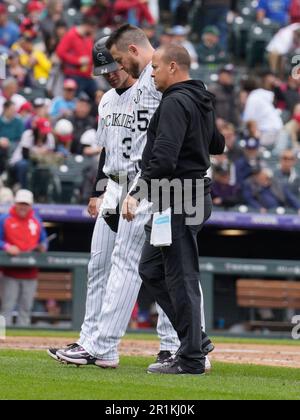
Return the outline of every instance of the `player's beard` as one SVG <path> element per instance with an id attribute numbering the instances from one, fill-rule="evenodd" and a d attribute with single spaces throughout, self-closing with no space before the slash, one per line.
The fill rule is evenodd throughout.
<path id="1" fill-rule="evenodd" d="M 141 73 L 140 69 L 139 64 L 138 62 L 132 61 L 130 65 L 130 68 L 128 72 L 133 78 L 137 79 L 139 78 Z"/>

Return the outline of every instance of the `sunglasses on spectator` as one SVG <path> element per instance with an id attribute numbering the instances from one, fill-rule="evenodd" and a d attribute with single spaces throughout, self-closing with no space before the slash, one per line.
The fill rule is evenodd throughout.
<path id="1" fill-rule="evenodd" d="M 295 157 L 292 157 L 284 156 L 280 159 L 290 161 L 295 161 L 296 160 Z"/>

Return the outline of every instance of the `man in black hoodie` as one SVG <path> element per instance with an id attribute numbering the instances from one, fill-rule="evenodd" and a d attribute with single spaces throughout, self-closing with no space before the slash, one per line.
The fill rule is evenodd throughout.
<path id="1" fill-rule="evenodd" d="M 181 347 L 176 357 L 163 365 L 153 365 L 148 368 L 149 373 L 182 374 L 203 374 L 205 370 L 205 359 L 202 349 L 201 324 L 201 296 L 199 286 L 199 270 L 197 237 L 204 223 L 211 216 L 212 202 L 210 192 L 211 180 L 205 176 L 210 166 L 210 154 L 223 154 L 226 142 L 216 127 L 213 103 L 215 97 L 208 92 L 202 82 L 191 80 L 189 75 L 191 60 L 186 48 L 175 45 L 169 45 L 156 51 L 153 58 L 153 75 L 157 89 L 163 93 L 162 102 L 151 120 L 148 131 L 148 140 L 143 154 L 141 178 L 136 188 L 126 199 L 123 205 L 123 217 L 129 221 L 133 220 L 139 203 L 134 196 L 138 193 L 139 199 L 146 198 L 150 201 L 154 201 L 154 209 L 164 210 L 161 199 L 153 200 L 152 180 L 169 181 L 180 180 L 182 185 L 187 180 L 192 181 L 193 188 L 192 202 L 204 207 L 203 219 L 187 225 L 187 214 L 184 210 L 180 215 L 174 211 L 175 201 L 179 200 L 175 192 L 171 198 L 172 222 L 171 221 L 172 242 L 170 246 L 157 248 L 150 245 L 150 237 L 152 226 L 152 220 L 146 227 L 147 238 L 143 251 L 140 266 L 140 274 L 146 286 L 168 316 L 179 336 Z M 203 183 L 202 202 L 199 203 L 199 194 L 195 185 L 200 179 Z M 146 183 L 148 187 L 148 196 L 143 197 L 142 192 Z M 181 192 L 185 193 L 183 185 Z"/>

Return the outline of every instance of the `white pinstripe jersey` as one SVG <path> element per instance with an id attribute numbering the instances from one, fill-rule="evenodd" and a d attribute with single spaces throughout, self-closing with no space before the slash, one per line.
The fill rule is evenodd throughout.
<path id="1" fill-rule="evenodd" d="M 112 89 L 103 96 L 99 106 L 99 120 L 97 136 L 99 146 L 104 147 L 106 151 L 106 162 L 103 170 L 106 175 L 119 175 L 119 173 L 127 173 L 130 177 L 134 177 L 136 173 L 135 164 L 130 160 L 132 144 L 133 139 L 132 134 L 135 117 L 132 96 L 135 91 L 135 87 L 133 86 L 123 93 L 120 96 L 115 89 Z"/>
<path id="2" fill-rule="evenodd" d="M 142 159 L 142 155 L 147 141 L 147 130 L 151 119 L 158 107 L 162 98 L 162 94 L 156 90 L 153 78 L 151 77 L 153 69 L 152 68 L 152 63 L 149 64 L 142 73 L 138 81 L 134 86 L 135 90 L 133 97 L 135 117 L 135 133 L 132 145 L 131 161 L 136 162 Z"/>

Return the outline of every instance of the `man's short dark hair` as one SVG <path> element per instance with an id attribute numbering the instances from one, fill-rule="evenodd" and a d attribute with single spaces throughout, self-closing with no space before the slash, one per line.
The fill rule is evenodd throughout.
<path id="1" fill-rule="evenodd" d="M 123 24 L 120 28 L 113 32 L 106 43 L 106 47 L 110 50 L 113 46 L 113 45 L 117 45 L 118 49 L 123 51 L 127 50 L 128 46 L 132 44 L 140 46 L 147 46 L 149 41 L 144 31 L 137 27 L 129 24 Z"/>
<path id="2" fill-rule="evenodd" d="M 170 44 L 163 47 L 161 47 L 162 55 L 162 59 L 168 64 L 172 62 L 175 62 L 181 68 L 189 71 L 191 67 L 191 58 L 189 53 L 186 48 L 182 47 L 184 46 L 174 44 Z"/>
<path id="3" fill-rule="evenodd" d="M 4 111 L 8 110 L 10 107 L 15 106 L 14 102 L 10 100 L 8 100 L 4 103 L 3 107 Z"/>

